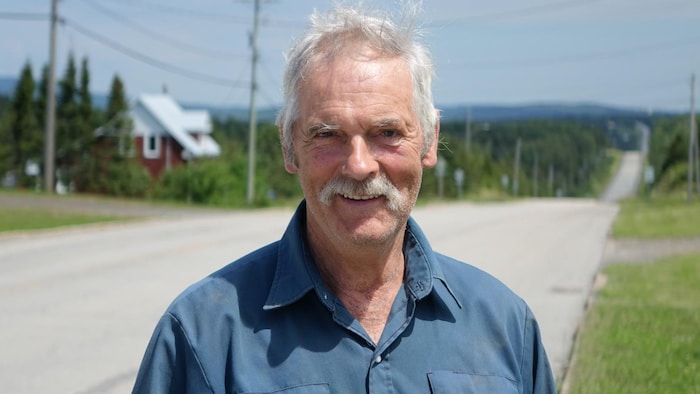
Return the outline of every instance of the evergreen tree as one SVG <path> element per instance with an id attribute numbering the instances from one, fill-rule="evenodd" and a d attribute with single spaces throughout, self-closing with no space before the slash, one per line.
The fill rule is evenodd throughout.
<path id="1" fill-rule="evenodd" d="M 63 162 L 68 162 L 71 158 L 71 154 L 74 150 L 74 134 L 75 124 L 77 117 L 76 68 L 74 58 L 70 52 L 65 73 L 59 83 L 59 90 L 57 99 L 56 134 L 56 155 L 57 159 Z"/>
<path id="2" fill-rule="evenodd" d="M 105 114 L 106 122 L 99 127 L 96 142 L 91 146 L 89 156 L 81 162 L 80 171 L 82 180 L 79 185 L 79 190 L 116 196 L 143 197 L 149 189 L 150 178 L 146 171 L 130 154 L 132 122 L 128 114 L 128 105 L 126 101 L 123 83 L 119 77 L 115 76 L 112 81 L 108 104 Z"/>
<path id="3" fill-rule="evenodd" d="M 84 130 L 80 130 L 85 137 L 90 137 L 86 134 L 92 134 L 92 131 L 95 125 L 94 122 L 95 119 L 91 93 L 90 92 L 90 75 L 88 65 L 88 60 L 85 56 L 82 61 L 80 77 L 79 100 L 79 112 L 81 120 L 85 123 Z"/>
<path id="4" fill-rule="evenodd" d="M 127 101 L 124 87 L 123 83 L 118 75 L 115 75 L 112 80 L 106 113 L 107 119 L 111 119 L 118 115 L 123 113 L 128 110 L 128 105 Z"/>
<path id="5" fill-rule="evenodd" d="M 105 117 L 109 127 L 113 130 L 113 134 L 117 136 L 119 153 L 126 154 L 131 151 L 131 134 L 133 127 L 131 120 L 128 115 L 128 104 L 123 83 L 118 75 L 115 75 L 112 81 Z"/>
<path id="6" fill-rule="evenodd" d="M 42 68 L 40 78 L 38 83 L 34 101 L 34 107 L 35 117 L 37 121 L 37 125 L 43 130 L 45 130 L 46 124 L 46 116 L 47 106 L 49 70 L 49 67 L 46 63 Z"/>
<path id="7" fill-rule="evenodd" d="M 56 157 L 58 173 L 57 180 L 62 182 L 66 186 L 73 184 L 75 173 L 75 168 L 79 163 L 80 157 L 84 149 L 84 142 L 82 139 L 82 133 L 83 125 L 80 118 L 80 111 L 78 99 L 79 95 L 77 85 L 77 70 L 73 54 L 70 52 L 67 66 L 63 77 L 59 83 L 59 91 L 57 103 L 56 130 Z"/>
<path id="8" fill-rule="evenodd" d="M 35 82 L 33 76 L 31 65 L 27 62 L 22 70 L 20 78 L 13 95 L 10 116 L 9 132 L 11 151 L 11 161 L 10 166 L 20 182 L 19 184 L 29 186 L 28 182 L 34 183 L 35 181 L 25 179 L 24 170 L 24 166 L 28 159 L 39 160 L 41 156 L 42 141 L 41 132 L 36 120 L 33 99 L 35 88 Z"/>

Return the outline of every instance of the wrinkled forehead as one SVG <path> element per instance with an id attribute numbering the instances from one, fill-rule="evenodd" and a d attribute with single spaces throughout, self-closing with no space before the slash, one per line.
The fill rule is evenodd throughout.
<path id="1" fill-rule="evenodd" d="M 300 79 L 297 88 L 302 89 L 311 85 L 315 85 L 316 79 L 324 79 L 326 83 L 332 83 L 342 78 L 352 77 L 357 79 L 384 78 L 399 83 L 407 82 L 412 86 L 408 65 L 401 56 L 380 52 L 368 44 L 354 43 L 352 45 L 346 46 L 341 50 L 330 53 L 321 52 L 316 56 L 310 58 Z M 404 82 L 404 77 L 408 77 Z"/>
<path id="2" fill-rule="evenodd" d="M 388 57 L 377 53 L 373 50 L 365 47 L 357 51 L 340 54 L 325 62 L 318 61 L 308 69 L 298 86 L 299 98 L 313 96 L 323 96 L 325 91 L 337 93 L 346 92 L 354 93 L 361 92 L 370 87 L 381 87 L 386 96 L 399 96 L 403 99 L 412 100 L 412 81 L 408 67 L 401 57 Z"/>
<path id="3" fill-rule="evenodd" d="M 360 33 L 351 31 L 340 34 L 326 36 L 320 40 L 314 48 L 305 69 L 310 70 L 319 67 L 323 67 L 340 59 L 346 59 L 358 61 L 374 61 L 383 58 L 394 58 L 399 56 L 399 51 L 392 50 L 390 46 L 381 46 L 376 44 Z"/>

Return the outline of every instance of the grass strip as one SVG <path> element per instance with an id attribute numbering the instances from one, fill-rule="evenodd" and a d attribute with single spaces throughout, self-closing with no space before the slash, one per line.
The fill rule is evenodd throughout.
<path id="1" fill-rule="evenodd" d="M 652 264 L 638 265 L 610 265 L 604 272 L 608 280 L 587 316 L 574 358 L 569 394 L 642 393 L 700 393 L 700 255 L 690 255 L 662 260 Z"/>
<path id="2" fill-rule="evenodd" d="M 695 237 L 700 236 L 700 201 L 695 201 L 691 203 L 687 203 L 684 198 L 677 196 L 665 196 L 661 197 L 655 197 L 649 200 L 643 198 L 629 199 L 622 202 L 620 206 L 620 211 L 613 226 L 613 237 L 618 238 L 624 237 L 647 238 L 684 237 Z"/>
<path id="3" fill-rule="evenodd" d="M 0 208 L 0 232 L 19 230 L 26 230 L 47 229 L 65 226 L 95 223 L 108 222 L 124 219 L 114 216 L 92 215 L 50 210 L 46 210 L 33 208 Z"/>

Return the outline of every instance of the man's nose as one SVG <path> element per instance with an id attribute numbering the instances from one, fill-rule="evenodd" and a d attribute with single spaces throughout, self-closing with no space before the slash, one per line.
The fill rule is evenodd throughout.
<path id="1" fill-rule="evenodd" d="M 343 168 L 343 175 L 358 180 L 363 180 L 379 171 L 379 166 L 370 146 L 364 137 L 360 136 L 353 136 L 350 140 L 350 149 Z"/>

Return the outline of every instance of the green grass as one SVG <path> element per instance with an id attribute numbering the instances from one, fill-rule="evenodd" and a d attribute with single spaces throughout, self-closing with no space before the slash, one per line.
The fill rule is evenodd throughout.
<path id="1" fill-rule="evenodd" d="M 65 226 L 115 221 L 124 219 L 112 216 L 90 215 L 50 210 L 15 208 L 0 208 L 0 232 L 20 230 L 32 230 L 53 228 Z"/>
<path id="2" fill-rule="evenodd" d="M 700 255 L 690 255 L 663 260 L 649 265 L 616 265 L 608 267 L 605 272 L 608 280 L 593 308 L 588 313 L 584 327 L 581 331 L 570 382 L 569 394 L 642 393 L 700 393 Z"/>
<path id="3" fill-rule="evenodd" d="M 627 237 L 650 238 L 673 237 L 695 237 L 700 236 L 700 199 L 697 198 L 689 204 L 683 196 L 676 195 L 672 196 L 654 197 L 649 200 L 642 198 L 631 199 L 623 201 L 620 206 L 621 209 L 613 227 L 613 234 L 615 238 Z"/>
<path id="4" fill-rule="evenodd" d="M 612 393 L 700 393 L 700 255 L 695 254 L 664 259 L 651 264 L 635 264 L 613 265 L 606 268 L 603 274 L 607 277 L 607 282 L 586 315 L 585 323 L 579 334 L 567 386 L 567 394 Z M 649 199 L 643 197 L 622 201 L 620 212 L 613 226 L 613 236 L 617 238 L 631 237 L 648 238 L 700 237 L 700 199 L 687 203 L 684 194 L 653 196 Z"/>

